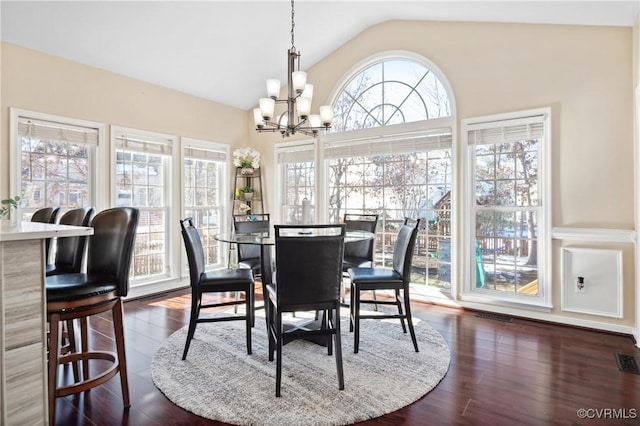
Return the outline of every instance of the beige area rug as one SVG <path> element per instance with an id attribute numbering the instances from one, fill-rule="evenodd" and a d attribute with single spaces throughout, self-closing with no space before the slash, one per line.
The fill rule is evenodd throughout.
<path id="1" fill-rule="evenodd" d="M 268 361 L 268 344 L 264 317 L 258 317 L 252 333 L 253 343 L 253 355 L 246 354 L 244 321 L 198 324 L 186 361 L 181 360 L 187 332 L 187 326 L 168 337 L 155 354 L 152 363 L 152 378 L 157 387 L 176 405 L 205 418 L 241 425 L 344 425 L 377 417 L 413 403 L 434 388 L 446 374 L 450 361 L 449 348 L 440 334 L 425 322 L 414 318 L 416 332 L 420 353 L 414 351 L 409 334 L 404 334 L 398 320 L 361 320 L 360 352 L 353 354 L 353 333 L 349 333 L 347 315 L 344 311 L 341 323 L 345 390 L 339 391 L 334 356 L 328 356 L 326 348 L 306 341 L 295 341 L 283 346 L 282 397 L 275 398 L 275 361 Z M 303 321 L 299 314 L 293 321 Z"/>

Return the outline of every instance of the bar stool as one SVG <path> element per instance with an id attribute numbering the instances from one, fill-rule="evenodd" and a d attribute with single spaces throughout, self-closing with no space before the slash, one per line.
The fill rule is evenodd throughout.
<path id="1" fill-rule="evenodd" d="M 47 303 L 47 313 L 50 325 L 50 345 L 48 365 L 48 387 L 49 423 L 54 425 L 56 398 L 85 391 L 104 383 L 120 372 L 123 405 L 128 408 L 130 404 L 127 378 L 123 318 L 123 298 L 127 295 L 129 288 L 129 270 L 133 254 L 134 242 L 139 216 L 138 209 L 127 207 L 120 207 L 105 210 L 98 213 L 91 222 L 95 234 L 89 237 L 87 255 L 87 273 L 65 273 L 46 277 Z M 82 342 L 82 352 L 60 356 L 61 337 L 59 327 L 61 321 L 85 318 L 108 311 L 112 313 L 117 352 L 89 350 L 87 341 Z M 58 370 L 60 365 L 85 360 L 105 360 L 111 362 L 110 368 L 90 378 L 71 384 L 58 386 Z"/>

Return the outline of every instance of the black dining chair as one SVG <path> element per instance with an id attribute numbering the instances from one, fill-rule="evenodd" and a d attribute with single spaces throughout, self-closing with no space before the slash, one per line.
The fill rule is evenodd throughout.
<path id="1" fill-rule="evenodd" d="M 374 267 L 374 258 L 375 235 L 379 214 L 359 214 L 345 213 L 343 217 L 343 222 L 346 226 L 346 230 L 358 230 L 372 233 L 374 237 L 368 240 L 352 241 L 345 242 L 344 256 L 343 261 L 343 273 L 348 277 L 348 270 L 353 267 Z M 373 299 L 376 300 L 375 290 L 373 293 Z M 344 288 L 342 297 L 344 302 Z M 377 304 L 375 308 L 377 311 Z"/>
<path id="2" fill-rule="evenodd" d="M 46 275 L 55 275 L 63 273 L 79 273 L 81 270 L 87 240 L 88 236 L 76 236 L 72 237 L 63 237 L 55 239 L 55 247 L 54 262 L 47 265 L 46 271 Z M 58 223 L 62 225 L 81 226 L 89 226 L 94 213 L 94 207 L 83 207 L 69 210 L 62 215 Z"/>
<path id="3" fill-rule="evenodd" d="M 180 221 L 190 272 L 191 296 L 191 310 L 187 338 L 181 360 L 185 360 L 198 323 L 240 320 L 246 320 L 246 337 L 247 353 L 252 354 L 251 331 L 254 321 L 254 279 L 251 269 L 228 269 L 209 271 L 205 271 L 205 261 L 203 248 L 199 233 L 193 224 L 192 218 L 187 218 Z M 245 315 L 227 315 L 212 317 L 200 317 L 201 309 L 245 304 Z M 244 300 L 225 301 L 213 303 L 203 304 L 202 300 L 204 293 L 222 293 L 224 292 L 244 292 L 245 296 Z"/>
<path id="4" fill-rule="evenodd" d="M 233 215 L 234 229 L 236 234 L 261 234 L 268 235 L 270 231 L 270 213 L 261 213 L 263 214 L 243 215 Z M 261 252 L 262 248 L 260 245 L 248 244 L 237 244 L 238 264 L 238 268 L 247 268 L 252 270 L 254 277 L 262 280 L 261 259 Z M 263 307 L 254 305 L 254 309 L 260 309 Z M 236 300 L 239 300 L 239 293 L 236 293 Z M 237 305 L 233 310 L 237 313 Z M 248 216 L 252 220 L 246 220 Z"/>
<path id="5" fill-rule="evenodd" d="M 399 318 L 405 334 L 407 332 L 404 321 L 406 318 L 415 351 L 419 352 L 411 316 L 409 287 L 412 259 L 420 220 L 405 218 L 404 224 L 400 227 L 394 247 L 392 268 L 351 268 L 348 272 L 351 280 L 350 311 L 350 331 L 354 331 L 354 353 L 359 353 L 360 319 L 380 319 Z M 385 305 L 393 305 L 397 306 L 398 314 L 388 313 L 362 314 L 360 308 L 363 303 L 370 304 L 375 303 Z M 394 300 L 373 300 L 361 299 L 361 292 L 372 290 L 393 290 L 395 294 Z"/>
<path id="6" fill-rule="evenodd" d="M 248 215 L 233 215 L 234 231 L 238 234 L 253 234 L 251 233 L 268 234 L 270 231 L 270 214 L 265 213 L 261 214 L 249 215 L 252 220 L 245 220 Z M 258 245 L 244 244 L 238 244 L 238 267 L 252 269 L 255 278 L 261 276 L 261 247 Z"/>
<path id="7" fill-rule="evenodd" d="M 60 237 L 55 239 L 55 247 L 54 262 L 46 265 L 46 276 L 68 273 L 81 273 L 82 267 L 88 236 L 74 236 L 72 237 Z M 81 226 L 88 227 L 93 216 L 94 211 L 94 207 L 84 207 L 70 210 L 64 213 L 60 218 L 58 223 L 62 225 Z M 75 331 L 74 320 L 69 320 L 65 321 L 62 332 L 62 339 L 67 343 L 61 344 L 60 355 L 77 351 L 76 335 Z M 87 317 L 80 319 L 81 341 L 87 341 L 88 335 Z M 74 380 L 79 381 L 79 368 L 78 363 L 73 363 Z M 83 360 L 85 379 L 88 379 L 88 359 Z"/>
<path id="8" fill-rule="evenodd" d="M 123 319 L 123 299 L 129 292 L 129 271 L 133 255 L 134 243 L 139 216 L 138 208 L 120 207 L 104 210 L 96 214 L 91 223 L 95 233 L 88 240 L 86 273 L 67 273 L 46 276 L 47 314 L 50 326 L 50 335 L 48 369 L 49 424 L 54 424 L 55 414 L 56 398 L 79 393 L 100 385 L 119 373 L 121 381 L 121 389 L 124 407 L 130 407 L 127 374 Z M 81 342 L 82 351 L 60 356 L 61 343 L 60 322 L 84 318 L 110 311 L 113 321 L 116 351 L 91 350 L 86 339 Z M 58 386 L 58 374 L 59 366 L 68 363 L 74 363 L 81 360 L 97 360 L 98 366 L 104 366 L 105 361 L 111 363 L 108 368 L 103 368 L 91 378 L 74 383 Z"/>
<path id="9" fill-rule="evenodd" d="M 47 207 L 36 210 L 31 217 L 30 222 L 36 222 L 52 224 L 56 223 L 57 218 L 60 208 L 58 207 Z M 46 264 L 49 264 L 50 260 L 50 249 L 52 241 L 51 237 L 50 238 L 45 239 L 45 256 Z"/>
<path id="10" fill-rule="evenodd" d="M 344 248 L 345 224 L 331 225 L 275 225 L 276 271 L 275 283 L 267 284 L 267 309 L 269 344 L 269 361 L 273 360 L 275 350 L 276 356 L 276 396 L 281 397 L 282 355 L 282 346 L 293 339 L 307 339 L 311 337 L 319 337 L 326 342 L 328 354 L 332 356 L 334 345 L 338 379 L 340 391 L 344 389 L 340 326 L 340 291 L 342 272 L 342 259 Z M 283 322 L 283 314 L 298 311 L 309 311 L 322 312 L 319 328 L 296 328 L 286 331 Z"/>

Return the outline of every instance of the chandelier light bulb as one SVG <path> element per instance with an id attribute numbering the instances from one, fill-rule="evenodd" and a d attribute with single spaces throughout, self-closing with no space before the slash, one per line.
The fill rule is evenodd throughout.
<path id="1" fill-rule="evenodd" d="M 302 71 L 296 71 L 292 72 L 292 79 L 293 87 L 297 94 L 298 94 L 302 93 L 304 89 L 306 84 L 307 78 L 306 72 Z"/>
<path id="2" fill-rule="evenodd" d="M 278 120 L 278 128 L 280 129 L 281 133 L 285 132 L 288 126 L 288 112 L 286 111 L 282 114 L 281 114 Z"/>
<path id="3" fill-rule="evenodd" d="M 311 103 L 310 99 L 303 97 L 299 97 L 296 102 L 296 107 L 298 115 L 301 119 L 305 119 L 309 116 L 311 108 Z"/>
<path id="4" fill-rule="evenodd" d="M 260 108 L 254 108 L 253 110 L 254 120 L 255 126 L 261 130 L 264 126 L 264 120 L 261 113 Z"/>
<path id="5" fill-rule="evenodd" d="M 309 119 L 310 127 L 317 128 L 323 127 L 322 126 L 322 121 L 320 115 L 316 114 L 311 114 L 309 117 Z"/>
<path id="6" fill-rule="evenodd" d="M 270 120 L 273 116 L 275 107 L 275 103 L 274 99 L 268 98 L 260 98 L 259 102 L 261 117 L 266 121 Z"/>
<path id="7" fill-rule="evenodd" d="M 329 127 L 331 125 L 333 118 L 334 113 L 332 107 L 328 105 L 324 105 L 319 108 L 322 123 L 325 127 Z"/>
<path id="8" fill-rule="evenodd" d="M 314 87 L 312 84 L 306 84 L 304 89 L 301 95 L 299 96 L 302 98 L 306 98 L 310 100 L 311 101 L 312 100 Z"/>
<path id="9" fill-rule="evenodd" d="M 268 97 L 274 99 L 274 100 L 278 97 L 280 92 L 281 84 L 280 80 L 274 79 L 268 79 L 266 82 L 267 89 L 267 93 Z"/>

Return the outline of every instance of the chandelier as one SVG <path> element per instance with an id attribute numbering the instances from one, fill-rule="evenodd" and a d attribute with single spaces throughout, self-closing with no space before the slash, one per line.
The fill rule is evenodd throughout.
<path id="1" fill-rule="evenodd" d="M 277 99 L 280 92 L 281 82 L 276 79 L 267 79 L 267 97 L 259 99 L 259 108 L 254 108 L 254 119 L 257 132 L 280 132 L 283 138 L 297 133 L 301 133 L 310 136 L 316 136 L 320 130 L 326 130 L 330 128 L 333 117 L 333 108 L 328 105 L 321 106 L 318 114 L 310 114 L 313 91 L 313 85 L 306 83 L 306 72 L 300 70 L 300 52 L 296 50 L 294 39 L 295 18 L 294 1 L 291 0 L 291 47 L 288 51 L 287 74 L 288 95 L 286 99 Z M 286 104 L 286 110 L 279 115 L 275 115 L 275 103 Z"/>

